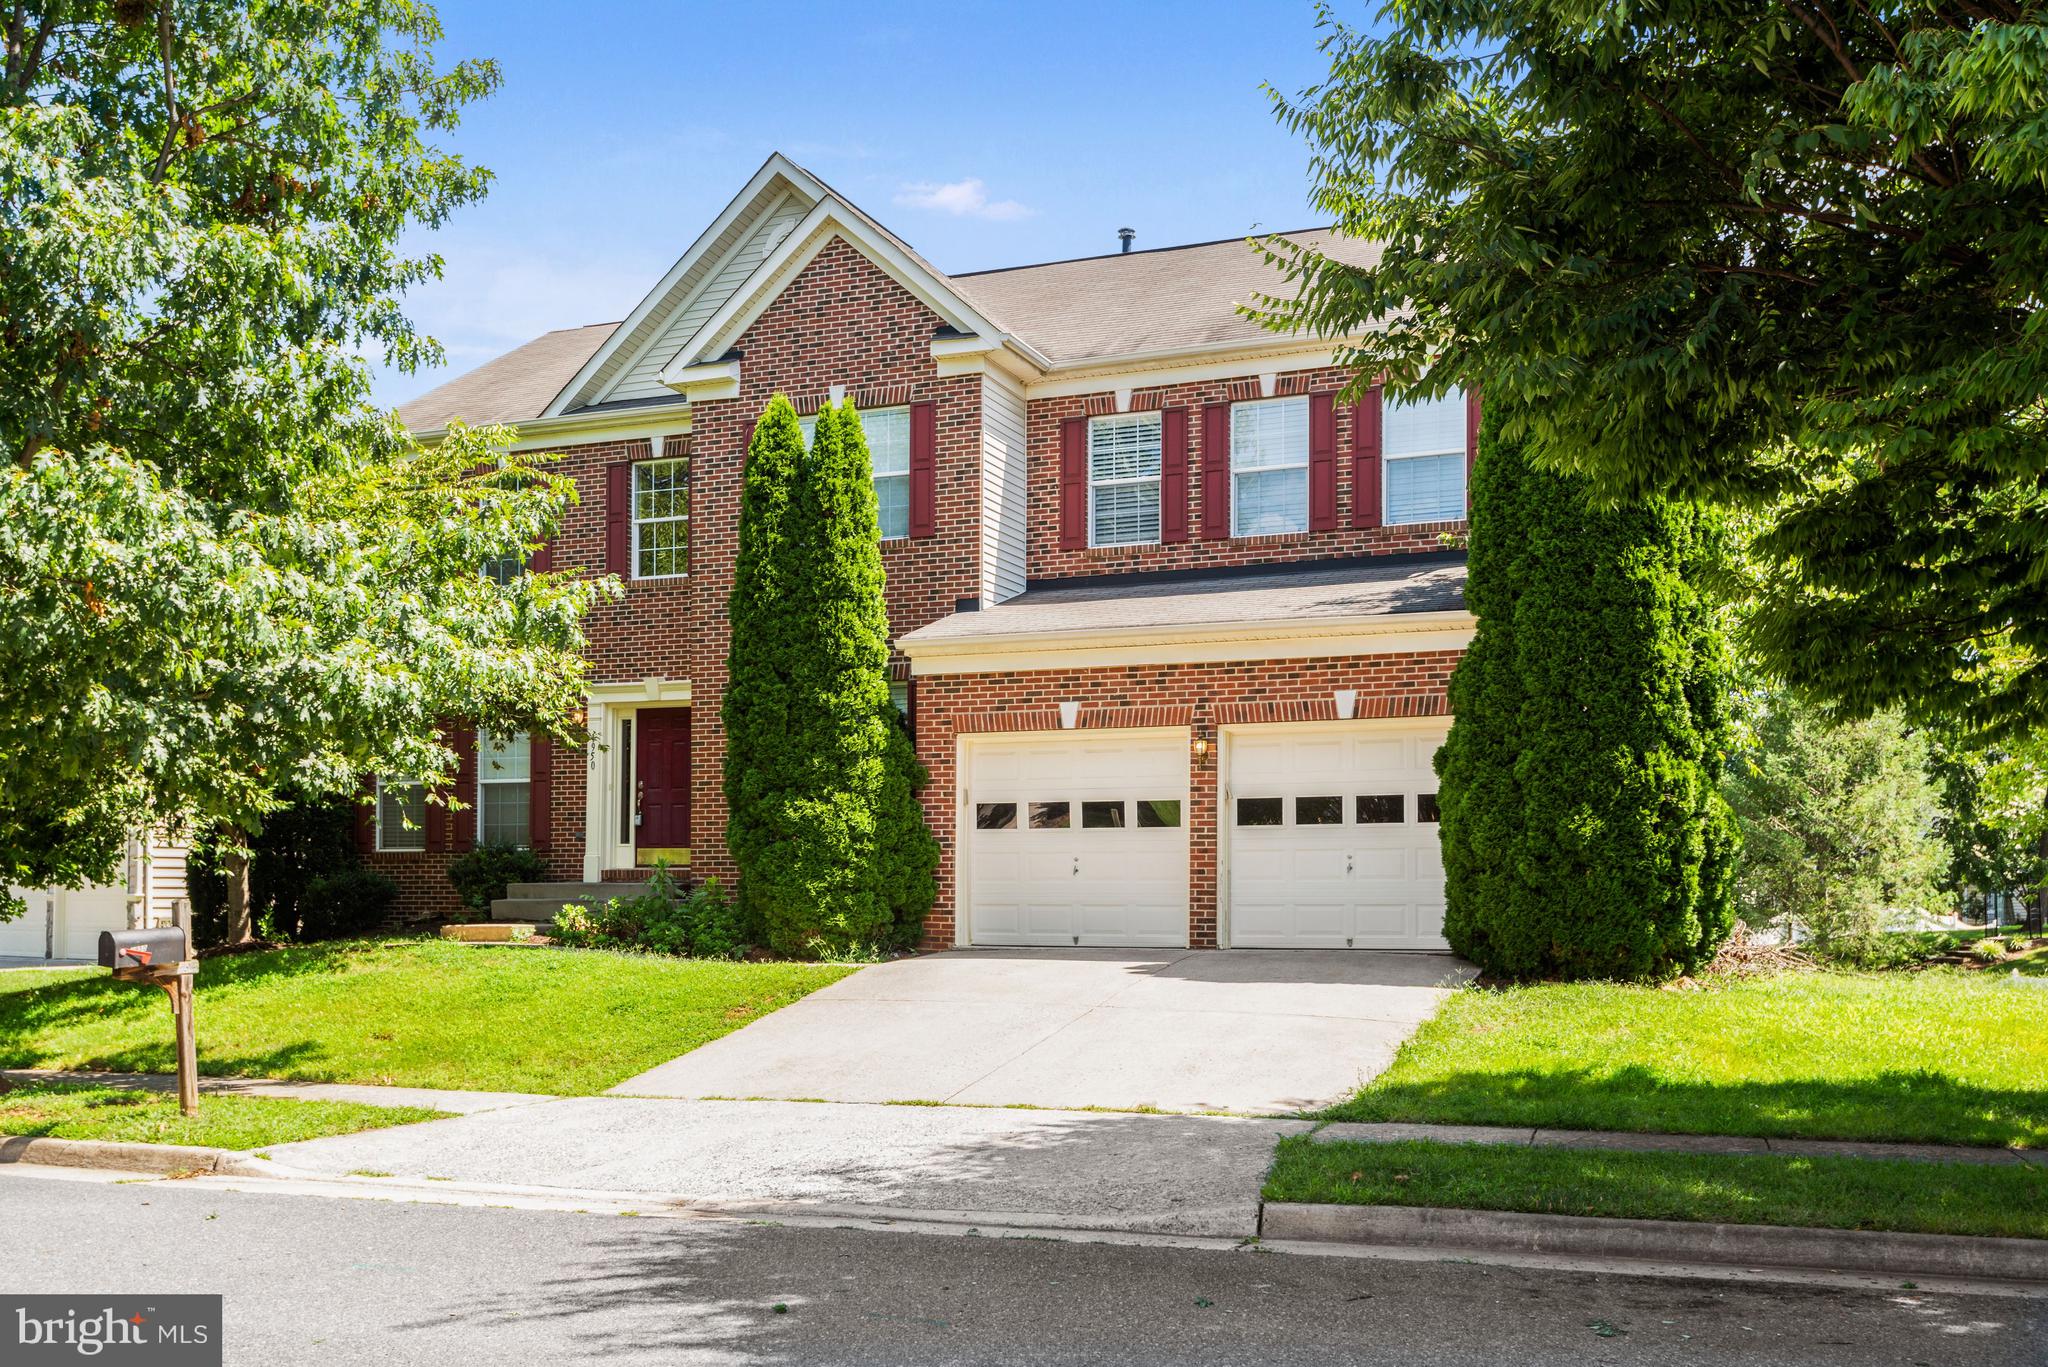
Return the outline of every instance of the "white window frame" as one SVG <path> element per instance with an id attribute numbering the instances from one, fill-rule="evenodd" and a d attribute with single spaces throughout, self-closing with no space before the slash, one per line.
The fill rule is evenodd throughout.
<path id="1" fill-rule="evenodd" d="M 1381 458 L 1384 466 L 1388 467 L 1381 481 L 1382 525 L 1389 526 L 1435 525 L 1464 519 L 1468 514 L 1470 501 L 1469 472 L 1465 475 L 1465 507 L 1452 517 L 1413 518 L 1399 519 L 1394 516 L 1392 505 L 1394 481 L 1391 477 L 1391 467 L 1398 461 L 1454 457 L 1462 465 L 1469 451 L 1471 410 L 1465 391 L 1460 388 L 1449 391 L 1441 402 L 1454 403 L 1460 416 L 1459 429 L 1462 439 L 1455 448 L 1394 452 L 1383 447 Z"/>
<path id="2" fill-rule="evenodd" d="M 687 458 L 662 458 L 638 462 L 632 466 L 631 511 L 631 567 L 633 579 L 654 581 L 687 578 L 690 548 L 688 501 L 689 475 Z M 675 467 L 682 471 L 680 486 L 684 494 L 684 513 L 677 515 L 642 518 L 640 509 L 641 473 L 658 467 Z M 681 552 L 685 568 L 679 571 L 651 574 L 641 574 L 642 527 L 654 525 L 680 525 L 682 537 Z M 648 548 L 657 553 L 664 548 Z"/>
<path id="3" fill-rule="evenodd" d="M 1239 402 L 1231 404 L 1230 451 L 1230 487 L 1231 535 L 1233 539 L 1305 534 L 1309 528 L 1309 472 L 1311 439 L 1307 395 L 1293 395 L 1268 399 Z M 1238 424 L 1249 411 L 1282 405 L 1298 405 L 1302 412 L 1302 438 L 1299 463 L 1255 466 L 1240 470 L 1238 464 Z M 1239 529 L 1244 503 L 1239 496 L 1239 479 L 1247 475 L 1262 475 L 1299 469 L 1300 473 L 1301 499 L 1301 525 L 1299 529 L 1287 531 L 1248 532 Z"/>
<path id="4" fill-rule="evenodd" d="M 532 783 L 532 742 L 530 732 L 515 732 L 506 737 L 507 744 L 524 742 L 527 748 L 527 778 L 520 780 L 491 778 L 487 776 L 487 757 L 495 747 L 490 732 L 480 728 L 476 734 L 477 753 L 476 814 L 476 844 L 487 844 L 485 836 L 490 788 L 516 784 L 527 788 L 528 804 L 528 826 L 521 838 L 510 843 L 519 848 L 531 848 L 531 804 L 535 796 Z"/>
<path id="5" fill-rule="evenodd" d="M 426 826 L 426 793 L 424 783 L 418 780 L 379 777 L 375 785 L 375 830 L 374 846 L 378 853 L 425 853 L 427 847 Z M 419 824 L 411 831 L 402 832 L 410 838 L 417 838 L 418 844 L 394 845 L 387 843 L 384 801 L 386 787 L 418 789 L 419 793 L 418 809 L 420 816 Z"/>
<path id="6" fill-rule="evenodd" d="M 878 473 L 874 467 L 875 450 L 872 441 L 868 442 L 870 458 L 870 477 L 877 495 L 878 525 L 881 502 L 880 496 L 882 480 L 902 480 L 905 492 L 905 529 L 901 534 L 891 535 L 884 530 L 880 536 L 882 542 L 910 540 L 909 529 L 910 434 L 909 405 L 895 405 L 866 412 L 857 412 L 857 417 L 863 424 L 863 438 L 867 435 L 866 421 L 868 417 L 888 413 L 900 413 L 904 415 L 904 469 L 898 472 Z M 815 414 L 800 417 L 799 421 L 806 450 L 810 448 L 814 438 L 817 418 Z"/>
<path id="7" fill-rule="evenodd" d="M 1088 419 L 1086 456 L 1088 463 L 1088 544 L 1090 548 L 1105 547 L 1144 546 L 1160 544 L 1163 521 L 1162 485 L 1164 468 L 1163 417 L 1159 410 L 1094 416 Z M 1119 487 L 1142 486 L 1151 485 L 1154 505 L 1154 536 L 1124 540 L 1098 540 L 1096 533 L 1096 492 L 1099 487 Z M 1148 425 L 1152 428 L 1158 460 L 1157 466 L 1150 476 L 1134 476 L 1097 479 L 1094 468 L 1095 435 L 1098 431 L 1126 427 L 1143 427 Z"/>

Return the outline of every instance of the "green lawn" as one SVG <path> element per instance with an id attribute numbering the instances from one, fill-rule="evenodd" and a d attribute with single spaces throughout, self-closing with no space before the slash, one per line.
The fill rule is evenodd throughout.
<path id="1" fill-rule="evenodd" d="M 1564 1150 L 1427 1143 L 1319 1143 L 1302 1135 L 1282 1141 L 1262 1195 L 1269 1201 L 1487 1209 L 1586 1216 L 2048 1238 L 2048 1170 L 2027 1165 L 1995 1166 L 1831 1158 Z"/>
<path id="2" fill-rule="evenodd" d="M 440 1118 L 446 1113 L 418 1107 L 384 1107 L 356 1103 L 233 1096 L 202 1096 L 197 1116 L 183 1117 L 174 1095 L 76 1084 L 20 1083 L 0 1096 L 0 1135 L 207 1146 L 241 1150 Z"/>
<path id="3" fill-rule="evenodd" d="M 1916 973 L 1789 973 L 1689 992 L 1607 984 L 1550 984 L 1510 989 L 1461 991 L 1401 1049 L 1392 1066 L 1351 1100 L 1325 1113 L 1331 1118 L 2048 1147 L 2048 993 L 1958 969 Z"/>
<path id="4" fill-rule="evenodd" d="M 340 942 L 204 960 L 195 992 L 201 1073 L 326 1081 L 575 1094 L 595 1094 L 647 1068 L 723 1035 L 855 971 L 848 966 L 694 961 L 593 951 L 469 947 L 432 939 Z M 0 973 L 0 1067 L 79 1068 L 164 1072 L 174 1069 L 169 1013 L 162 992 L 110 981 L 102 971 L 86 969 Z"/>

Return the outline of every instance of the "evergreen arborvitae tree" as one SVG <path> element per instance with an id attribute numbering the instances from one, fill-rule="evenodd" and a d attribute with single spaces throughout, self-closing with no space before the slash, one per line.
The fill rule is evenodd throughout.
<path id="1" fill-rule="evenodd" d="M 1482 429 L 1475 480 L 1468 600 L 1479 619 L 1478 633 L 1450 683 L 1454 726 L 1438 761 L 1447 904 L 1446 935 L 1456 950 L 1501 976 L 1653 979 L 1696 967 L 1710 956 L 1732 926 L 1731 883 L 1737 831 L 1718 789 L 1727 746 L 1727 660 L 1710 605 L 1696 582 L 1718 545 L 1714 519 L 1690 506 L 1656 501 L 1607 511 L 1590 506 L 1582 482 L 1530 468 L 1517 448 L 1500 440 L 1498 409 Z"/>
<path id="2" fill-rule="evenodd" d="M 727 683 L 721 710 L 725 739 L 723 786 L 727 807 L 726 845 L 739 869 L 738 902 L 750 935 L 765 934 L 771 921 L 770 908 L 791 896 L 785 880 L 787 847 L 801 836 L 790 820 L 791 799 L 803 775 L 802 757 L 790 737 L 795 662 L 807 645 L 790 600 L 798 576 L 791 503 L 798 490 L 804 459 L 804 439 L 796 412 L 784 396 L 773 397 L 751 435 L 743 485 L 734 583 L 729 600 L 730 640 Z"/>
<path id="3" fill-rule="evenodd" d="M 926 777 L 896 719 L 888 688 L 888 630 L 876 499 L 863 431 L 851 403 L 821 410 L 807 453 L 793 408 L 778 395 L 756 428 L 743 499 L 739 565 L 733 594 L 731 680 L 726 698 L 728 839 L 740 872 L 740 902 L 753 931 L 780 953 L 831 954 L 913 940 L 934 897 L 938 850 L 915 796 Z"/>

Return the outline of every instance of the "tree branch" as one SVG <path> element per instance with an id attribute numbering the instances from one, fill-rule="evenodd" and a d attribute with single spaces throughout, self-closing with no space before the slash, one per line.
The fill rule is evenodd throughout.
<path id="1" fill-rule="evenodd" d="M 150 179 L 152 184 L 160 184 L 167 172 L 183 123 L 178 106 L 174 65 L 173 0 L 160 0 L 158 16 L 158 42 L 161 56 L 165 105 L 166 128 L 163 143 Z"/>

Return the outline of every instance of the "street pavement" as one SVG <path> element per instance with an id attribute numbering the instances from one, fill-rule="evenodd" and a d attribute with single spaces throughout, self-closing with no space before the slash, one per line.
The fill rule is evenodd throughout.
<path id="1" fill-rule="evenodd" d="M 682 1363 L 705 1364 L 849 1363 L 1401 1364 L 1405 1367 L 1595 1364 L 2038 1367 L 2048 1335 L 2048 1303 L 2041 1299 L 1647 1277 L 1448 1262 L 1390 1261 L 1218 1247 L 1143 1246 L 696 1221 L 247 1193 L 171 1181 L 120 1185 L 0 1169 L 0 1289 L 8 1292 L 225 1293 L 227 1362 L 238 1364 Z"/>

